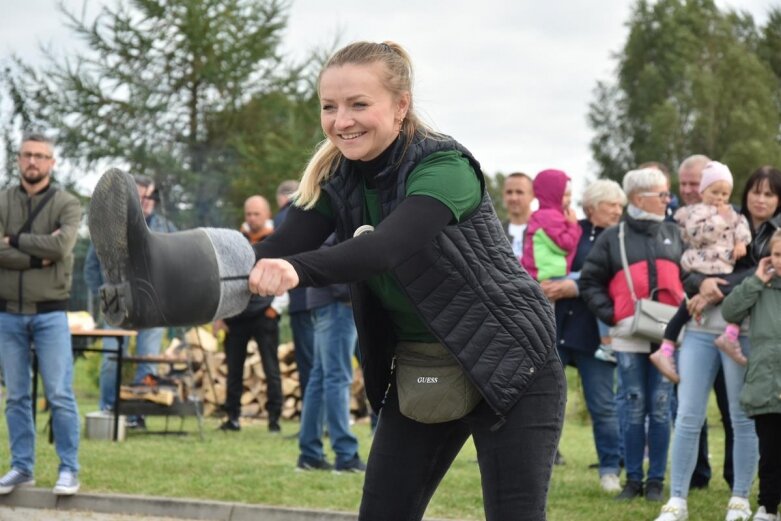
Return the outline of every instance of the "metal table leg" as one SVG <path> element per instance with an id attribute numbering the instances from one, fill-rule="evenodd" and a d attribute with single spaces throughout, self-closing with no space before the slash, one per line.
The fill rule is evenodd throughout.
<path id="1" fill-rule="evenodd" d="M 114 410 L 114 424 L 113 441 L 118 441 L 118 431 L 120 408 L 120 392 L 123 356 L 123 346 L 125 338 L 120 336 L 117 340 L 117 359 L 115 395 Z"/>

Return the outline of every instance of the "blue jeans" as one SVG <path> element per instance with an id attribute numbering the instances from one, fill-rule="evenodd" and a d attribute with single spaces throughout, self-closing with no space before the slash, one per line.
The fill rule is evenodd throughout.
<path id="1" fill-rule="evenodd" d="M 586 404 L 592 420 L 593 434 L 599 462 L 599 475 L 620 474 L 620 462 L 622 451 L 615 387 L 615 365 L 595 358 L 591 353 L 567 348 L 559 348 L 559 354 L 563 364 L 574 363 L 581 377 Z"/>
<path id="2" fill-rule="evenodd" d="M 719 335 L 697 331 L 686 331 L 678 354 L 678 370 L 682 380 L 678 385 L 678 404 L 675 433 L 673 437 L 671 465 L 671 497 L 687 498 L 690 481 L 696 462 L 700 431 L 705 420 L 709 395 L 720 365 L 723 369 L 729 405 L 729 409 L 734 435 L 733 455 L 734 473 L 733 496 L 748 497 L 758 460 L 758 443 L 753 422 L 740 407 L 739 398 L 746 370 L 716 348 L 713 342 Z M 750 345 L 745 337 L 740 337 L 743 354 L 749 355 Z"/>
<path id="3" fill-rule="evenodd" d="M 620 396 L 619 405 L 624 425 L 624 443 L 626 474 L 628 480 L 643 481 L 643 461 L 646 444 L 648 448 L 649 466 L 646 479 L 654 481 L 663 481 L 666 469 L 671 429 L 671 416 L 670 403 L 673 386 L 669 380 L 663 378 L 651 362 L 647 353 L 635 353 L 617 352 L 619 391 Z"/>
<path id="4" fill-rule="evenodd" d="M 290 313 L 290 325 L 294 343 L 294 352 L 297 366 L 299 373 L 299 381 L 301 388 L 302 396 L 305 396 L 306 390 L 314 361 L 314 334 L 312 313 L 308 310 Z"/>
<path id="5" fill-rule="evenodd" d="M 103 353 L 100 371 L 100 395 L 99 406 L 101 410 L 113 410 L 117 383 L 117 368 L 116 353 Z M 164 334 L 165 328 L 155 328 L 151 329 L 139 330 L 136 339 L 136 356 L 158 355 Z M 140 383 L 147 374 L 157 375 L 157 364 L 149 363 L 141 363 L 136 365 L 136 372 L 133 383 Z M 112 337 L 103 337 L 103 345 L 105 349 L 117 350 L 117 339 Z M 130 339 L 125 337 L 123 344 L 123 356 L 127 356 L 129 347 Z"/>
<path id="6" fill-rule="evenodd" d="M 324 460 L 323 443 L 323 414 L 325 420 L 337 464 L 346 463 L 358 453 L 358 441 L 350 430 L 350 391 L 353 377 L 352 362 L 357 333 L 354 325 L 352 309 L 349 304 L 335 302 L 313 309 L 312 313 L 314 328 L 314 363 L 304 398 L 299 439 L 299 445 L 302 456 L 308 459 L 317 460 Z"/>
<path id="7" fill-rule="evenodd" d="M 34 345 L 46 397 L 51 409 L 52 425 L 56 450 L 60 460 L 59 469 L 78 473 L 78 458 L 80 419 L 72 387 L 73 373 L 73 359 L 70 333 L 65 312 L 58 311 L 27 315 L 0 312 L 0 361 L 6 386 L 6 418 L 8 426 L 12 467 L 33 476 L 35 457 L 35 441 L 36 433 L 32 413 L 32 380 L 31 376 L 32 358 L 31 346 Z"/>

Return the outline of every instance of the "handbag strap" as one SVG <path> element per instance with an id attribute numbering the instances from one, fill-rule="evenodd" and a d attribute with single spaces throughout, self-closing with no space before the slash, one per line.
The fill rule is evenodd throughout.
<path id="1" fill-rule="evenodd" d="M 637 302 L 637 299 L 629 269 L 626 251 L 624 227 L 625 227 L 625 222 L 621 221 L 619 225 L 619 232 L 618 234 L 622 266 L 627 283 L 633 302 Z"/>

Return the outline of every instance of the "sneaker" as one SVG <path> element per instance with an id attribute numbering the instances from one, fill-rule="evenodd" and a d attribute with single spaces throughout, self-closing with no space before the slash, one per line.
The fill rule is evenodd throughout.
<path id="1" fill-rule="evenodd" d="M 355 454 L 351 459 L 345 462 L 341 463 L 337 462 L 333 471 L 335 473 L 347 472 L 354 473 L 358 473 L 366 471 L 366 465 L 360 458 L 358 454 Z"/>
<path id="2" fill-rule="evenodd" d="M 328 461 L 324 459 L 320 460 L 310 458 L 300 455 L 296 467 L 296 471 L 300 471 L 323 470 L 321 471 L 333 470 L 334 467 Z"/>
<path id="3" fill-rule="evenodd" d="M 652 363 L 663 376 L 674 384 L 678 384 L 680 381 L 680 377 L 676 370 L 674 357 L 665 355 L 661 349 L 659 349 L 651 354 L 649 358 Z"/>
<path id="4" fill-rule="evenodd" d="M 765 506 L 759 506 L 759 507 L 753 518 L 753 521 L 778 521 L 779 517 L 777 514 L 771 514 L 767 512 Z"/>
<path id="5" fill-rule="evenodd" d="M 624 486 L 623 490 L 621 492 L 615 499 L 619 501 L 623 501 L 630 500 L 636 497 L 641 497 L 643 494 L 643 485 L 641 481 L 628 480 Z"/>
<path id="6" fill-rule="evenodd" d="M 594 354 L 594 357 L 602 361 L 614 364 L 618 363 L 613 350 L 612 347 L 602 344 L 600 344 Z"/>
<path id="7" fill-rule="evenodd" d="M 127 429 L 142 430 L 146 430 L 146 425 L 144 416 L 132 416 L 127 418 L 125 425 Z"/>
<path id="8" fill-rule="evenodd" d="M 35 485 L 35 481 L 32 475 L 30 475 L 13 468 L 0 479 L 0 495 L 5 495 L 10 493 L 18 486 L 31 486 Z"/>
<path id="9" fill-rule="evenodd" d="M 603 491 L 610 493 L 620 492 L 622 488 L 620 482 L 618 475 L 614 474 L 606 474 L 600 477 L 600 485 Z"/>
<path id="10" fill-rule="evenodd" d="M 59 472 L 58 479 L 53 489 L 53 494 L 58 495 L 69 496 L 77 493 L 80 487 L 80 484 L 76 474 L 70 471 L 63 470 Z"/>
<path id="11" fill-rule="evenodd" d="M 714 342 L 717 348 L 724 353 L 741 366 L 746 366 L 748 361 L 744 354 L 742 353 L 742 349 L 739 343 L 728 338 L 723 332 Z"/>
<path id="12" fill-rule="evenodd" d="M 645 500 L 650 501 L 660 502 L 664 500 L 663 489 L 663 482 L 654 480 L 650 480 L 646 482 L 645 493 Z"/>
<path id="13" fill-rule="evenodd" d="M 239 421 L 236 419 L 228 419 L 219 426 L 219 430 L 226 431 L 240 431 L 241 427 Z"/>
<path id="14" fill-rule="evenodd" d="M 270 433 L 274 433 L 276 434 L 281 433 L 281 427 L 278 421 L 279 420 L 270 420 L 268 424 L 268 430 Z"/>
<path id="15" fill-rule="evenodd" d="M 662 508 L 659 516 L 654 521 L 686 521 L 688 517 L 687 505 L 685 500 L 678 498 L 671 498 Z"/>
<path id="16" fill-rule="evenodd" d="M 749 521 L 752 513 L 750 507 L 749 501 L 745 498 L 734 496 L 729 499 L 725 521 Z"/>

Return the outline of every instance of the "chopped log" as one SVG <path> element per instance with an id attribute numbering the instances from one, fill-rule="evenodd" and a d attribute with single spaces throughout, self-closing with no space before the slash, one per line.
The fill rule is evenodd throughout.
<path id="1" fill-rule="evenodd" d="M 185 341 L 192 346 L 200 346 L 204 351 L 213 353 L 218 351 L 218 340 L 205 328 L 200 326 L 198 327 L 192 328 L 185 333 Z"/>
<path id="2" fill-rule="evenodd" d="M 288 396 L 293 394 L 299 387 L 299 383 L 290 379 L 282 379 L 282 390 L 283 396 Z"/>
<path id="3" fill-rule="evenodd" d="M 257 402 L 253 402 L 253 403 L 242 405 L 241 410 L 241 416 L 248 416 L 252 417 L 255 416 L 259 416 L 261 412 L 260 406 Z"/>
<path id="4" fill-rule="evenodd" d="M 120 400 L 144 400 L 166 406 L 171 406 L 175 400 L 175 393 L 173 390 L 160 388 L 153 388 L 145 386 L 123 386 L 120 386 Z"/>

